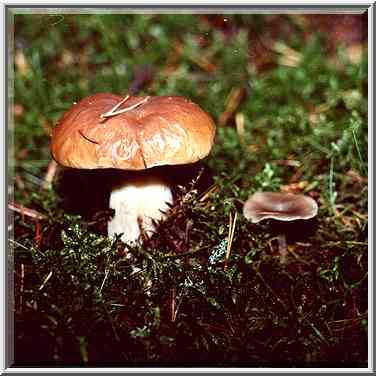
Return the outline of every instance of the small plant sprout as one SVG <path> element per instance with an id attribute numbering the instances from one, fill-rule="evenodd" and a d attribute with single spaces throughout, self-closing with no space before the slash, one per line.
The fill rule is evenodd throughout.
<path id="1" fill-rule="evenodd" d="M 109 93 L 101 93 L 85 98 L 68 110 L 53 131 L 51 142 L 51 152 L 56 161 L 66 167 L 81 169 L 117 169 L 116 178 L 111 190 L 109 206 L 116 211 L 113 219 L 108 222 L 108 236 L 122 235 L 122 240 L 127 243 L 137 242 L 141 235 L 151 235 L 154 229 L 154 223 L 163 219 L 173 200 L 171 189 L 165 175 L 161 176 L 158 166 L 181 165 L 194 163 L 208 155 L 214 142 L 215 126 L 211 117 L 198 106 L 185 98 L 173 96 L 149 97 L 136 97 L 127 95 L 123 98 Z"/>
<path id="2" fill-rule="evenodd" d="M 316 216 L 318 211 L 318 206 L 315 200 L 307 196 L 288 193 L 272 192 L 255 192 L 245 203 L 243 209 L 243 213 L 246 218 L 254 223 L 257 223 L 265 219 L 270 219 L 289 222 L 290 221 L 310 219 Z M 285 263 L 288 252 L 285 232 L 278 235 L 278 245 L 281 258 L 281 263 Z"/>

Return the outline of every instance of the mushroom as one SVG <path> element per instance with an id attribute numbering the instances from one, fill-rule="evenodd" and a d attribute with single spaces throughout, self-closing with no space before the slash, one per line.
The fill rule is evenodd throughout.
<path id="1" fill-rule="evenodd" d="M 176 96 L 137 97 L 131 96 L 122 97 L 108 93 L 100 93 L 85 98 L 68 110 L 53 130 L 51 142 L 51 152 L 54 159 L 63 166 L 78 169 L 115 169 L 122 170 L 110 194 L 109 207 L 115 210 L 115 214 L 108 224 L 108 236 L 122 233 L 121 239 L 127 243 L 136 242 L 142 233 L 149 235 L 153 232 L 155 222 L 163 219 L 173 199 L 168 177 L 157 173 L 158 166 L 183 165 L 195 163 L 208 155 L 213 144 L 215 133 L 215 126 L 212 118 L 197 105 L 185 98 Z"/>
<path id="2" fill-rule="evenodd" d="M 245 203 L 243 209 L 243 213 L 246 218 L 254 223 L 257 223 L 265 219 L 272 219 L 280 221 L 287 221 L 304 220 L 312 218 L 316 216 L 318 211 L 318 206 L 315 200 L 310 197 L 302 195 L 288 193 L 270 192 L 257 192 L 249 197 Z M 285 233 L 280 233 L 278 236 L 279 251 L 281 256 L 281 263 L 285 261 L 287 254 L 287 246 Z"/>

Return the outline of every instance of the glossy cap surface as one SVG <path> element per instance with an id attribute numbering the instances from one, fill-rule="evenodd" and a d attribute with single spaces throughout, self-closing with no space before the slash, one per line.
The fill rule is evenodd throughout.
<path id="1" fill-rule="evenodd" d="M 114 168 L 126 170 L 141 170 L 157 166 L 193 163 L 207 156 L 213 145 L 215 133 L 215 126 L 212 118 L 197 105 L 184 97 L 170 96 L 142 97 L 130 96 L 116 111 L 134 107 L 128 111 L 104 118 L 100 116 L 107 113 L 123 100 L 123 97 L 107 93 L 100 93 L 83 99 L 64 114 L 57 126 L 53 130 L 51 142 L 51 151 L 54 159 L 63 166 L 83 169 Z"/>

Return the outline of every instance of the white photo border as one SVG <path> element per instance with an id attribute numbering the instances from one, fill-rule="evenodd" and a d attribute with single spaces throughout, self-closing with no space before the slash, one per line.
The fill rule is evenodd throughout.
<path id="1" fill-rule="evenodd" d="M 0 351 L 0 369 L 2 373 L 16 374 L 23 373 L 131 373 L 139 374 L 146 373 L 255 373 L 265 374 L 270 373 L 317 373 L 357 373 L 374 373 L 374 340 L 375 336 L 374 315 L 375 289 L 373 288 L 375 264 L 373 253 L 374 240 L 373 236 L 374 214 L 375 205 L 374 200 L 374 155 L 375 133 L 373 129 L 374 79 L 373 71 L 374 61 L 374 31 L 375 7 L 374 2 L 336 1 L 325 2 L 325 0 L 306 3 L 295 1 L 265 1 L 254 3 L 242 0 L 238 1 L 234 4 L 229 1 L 217 0 L 215 4 L 196 0 L 192 0 L 188 2 L 164 1 L 152 1 L 132 2 L 115 0 L 105 3 L 98 1 L 82 1 L 77 2 L 73 0 L 40 2 L 30 0 L 18 1 L 0 1 L 1 46 L 2 62 L 0 78 L 3 83 L 0 98 L 4 126 L 1 141 L 1 147 L 3 159 L 2 174 L 4 191 L 2 196 L 1 205 L 5 225 L 1 227 L 4 249 L 1 270 L 3 282 L 0 288 L 0 296 L 2 305 L 1 316 L 2 325 L 0 330 L 4 351 Z M 256 368 L 112 368 L 12 368 L 11 361 L 13 357 L 13 347 L 10 340 L 13 334 L 12 327 L 11 296 L 13 267 L 8 252 L 8 227 L 11 223 L 7 208 L 9 196 L 8 188 L 9 176 L 9 152 L 12 136 L 7 130 L 13 122 L 10 106 L 12 100 L 11 73 L 12 62 L 9 23 L 9 13 L 28 12 L 38 13 L 43 12 L 77 13 L 84 12 L 122 12 L 130 13 L 150 12 L 173 13 L 179 12 L 192 13 L 214 13 L 219 11 L 223 13 L 239 13 L 243 12 L 262 13 L 341 13 L 368 12 L 368 149 L 369 183 L 368 204 L 369 218 L 368 233 L 369 237 L 368 254 L 369 271 L 368 276 L 369 335 L 368 342 L 368 368 Z"/>

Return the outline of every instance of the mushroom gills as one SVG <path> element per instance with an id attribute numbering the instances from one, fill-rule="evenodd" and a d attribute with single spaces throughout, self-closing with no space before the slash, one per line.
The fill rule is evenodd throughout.
<path id="1" fill-rule="evenodd" d="M 113 237 L 117 234 L 122 234 L 121 240 L 129 244 L 135 243 L 139 240 L 141 233 L 151 236 L 155 229 L 152 221 L 159 221 L 164 219 L 169 208 L 169 204 L 172 204 L 173 198 L 171 190 L 169 186 L 163 179 L 153 176 L 143 176 L 127 179 L 120 185 L 113 189 L 110 196 L 110 208 L 115 210 L 115 214 L 108 224 L 108 236 Z M 142 230 L 139 226 L 142 225 Z"/>

